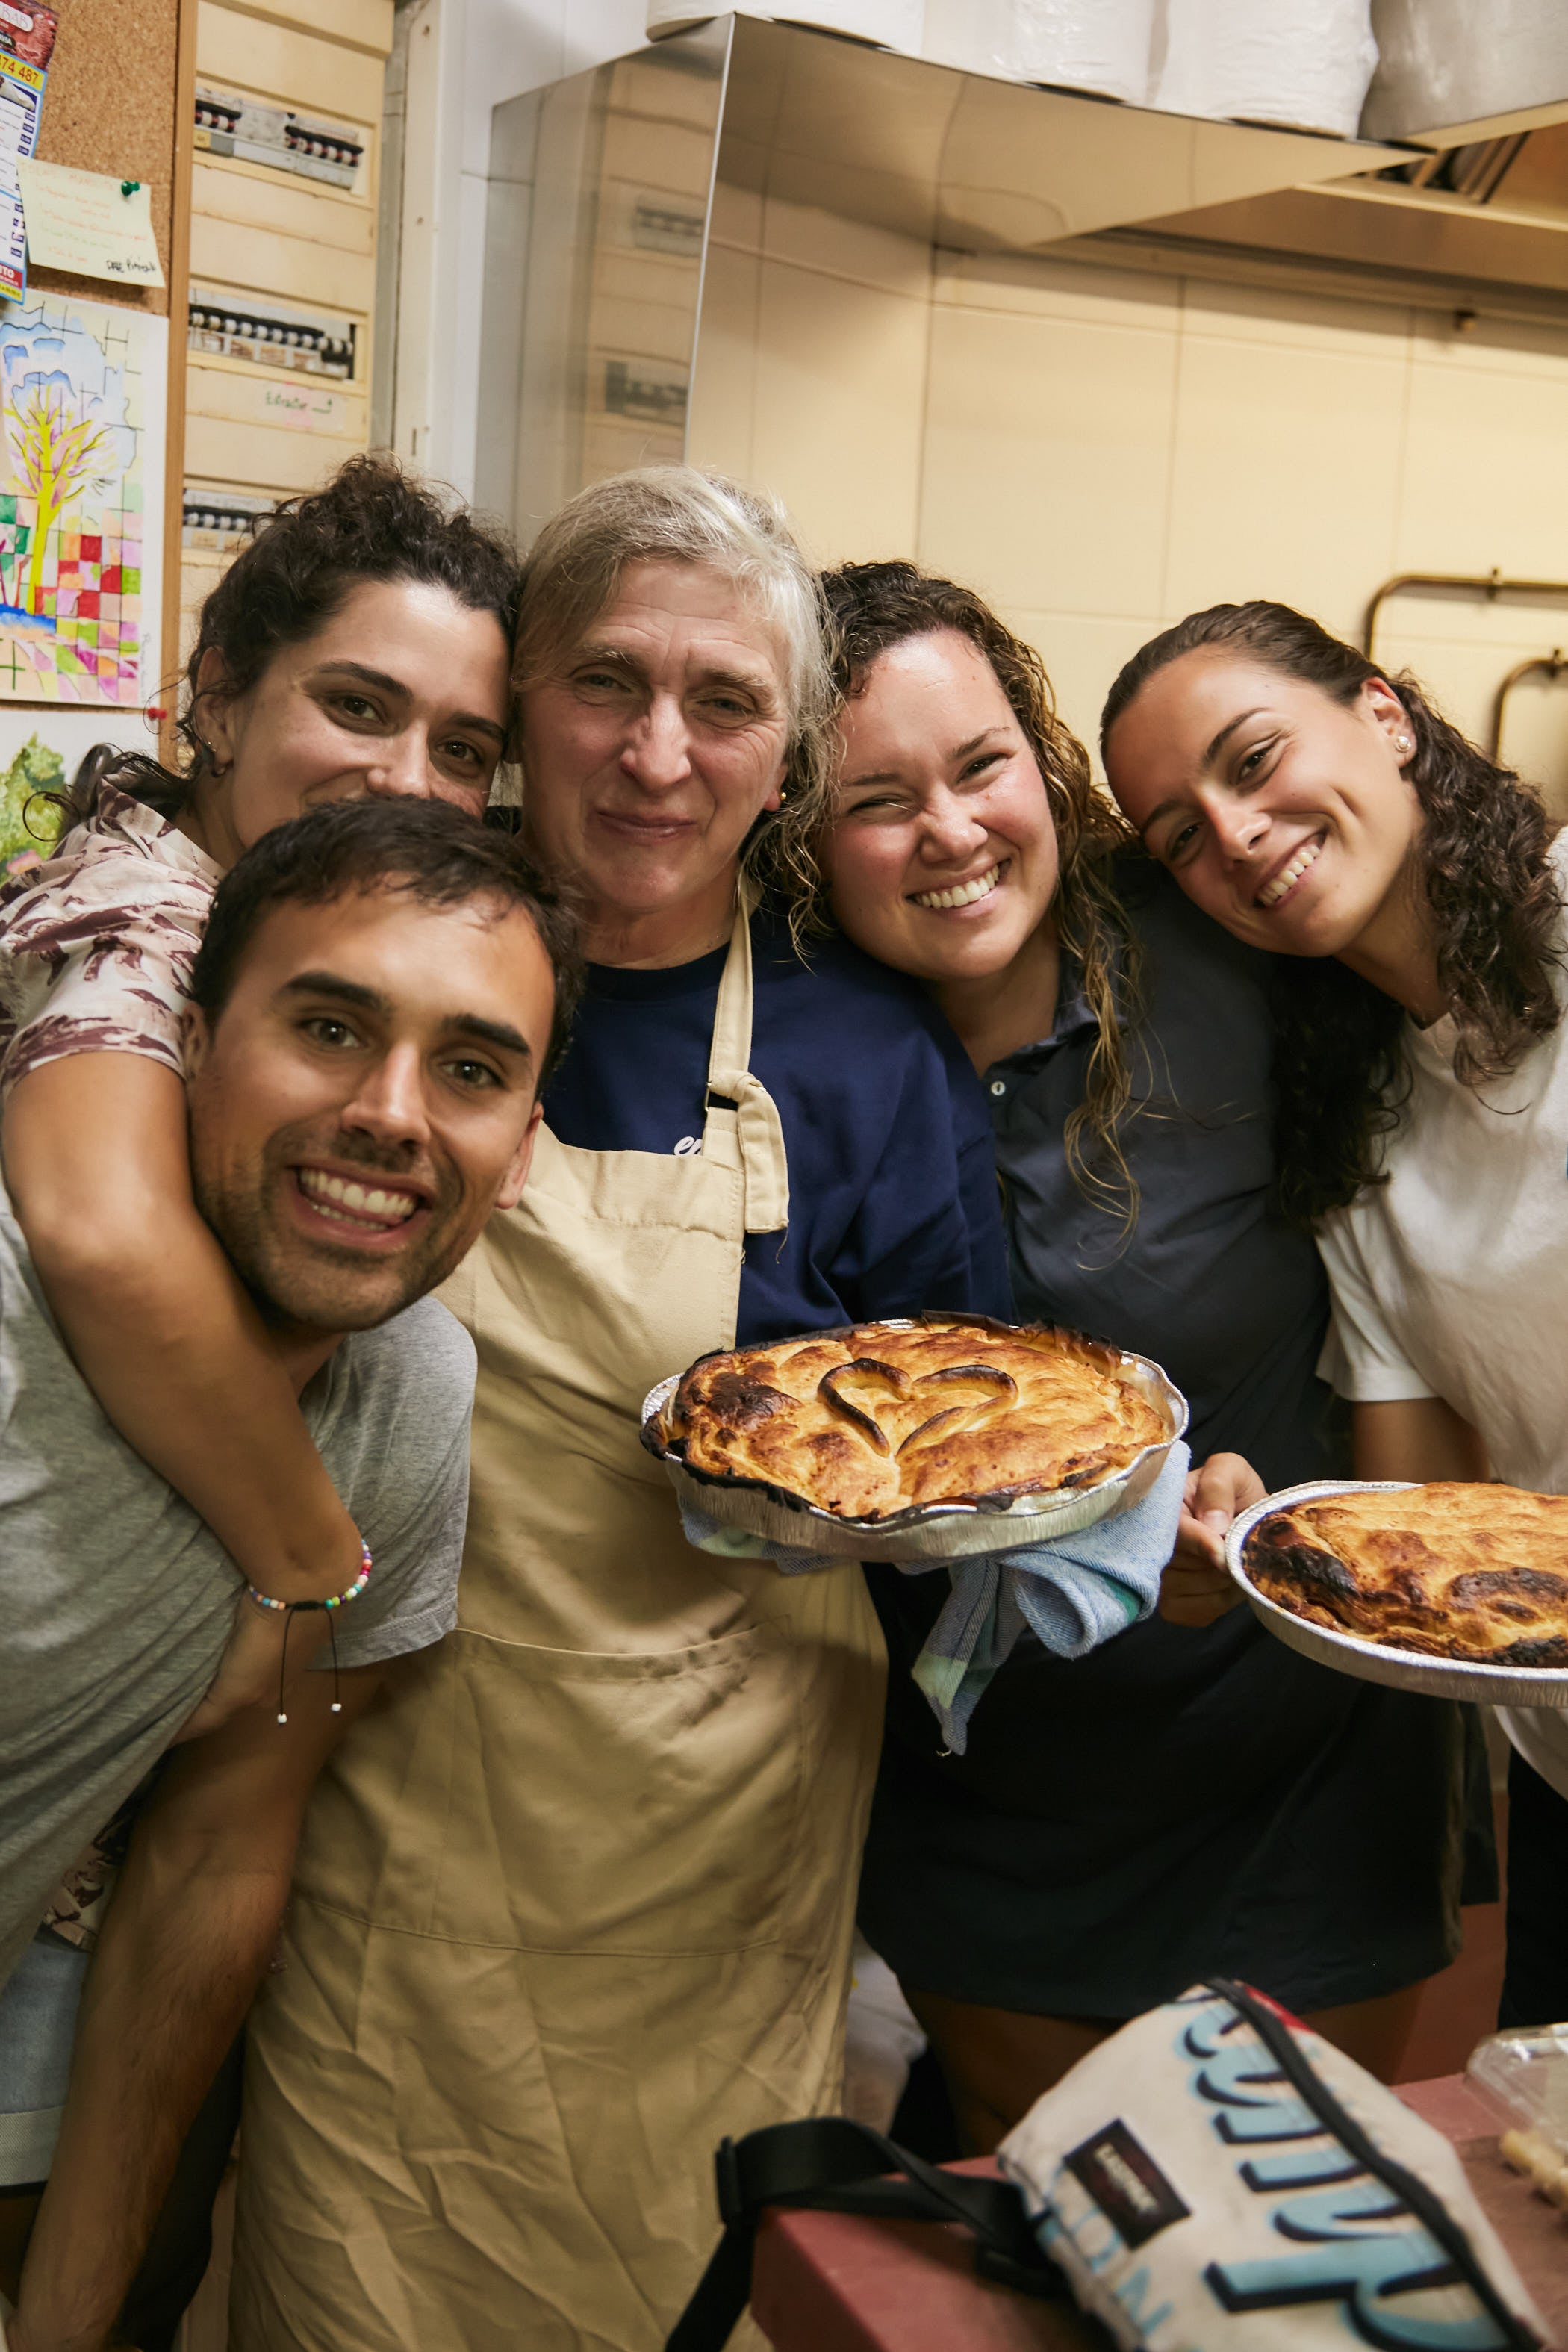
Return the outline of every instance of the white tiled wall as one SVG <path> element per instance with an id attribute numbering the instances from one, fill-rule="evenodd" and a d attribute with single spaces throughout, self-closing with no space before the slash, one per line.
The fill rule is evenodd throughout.
<path id="1" fill-rule="evenodd" d="M 1069 722 L 1091 741 L 1104 692 L 1121 662 L 1156 629 L 1202 604 L 1266 593 L 1300 605 L 1354 638 L 1371 592 L 1394 572 L 1437 570 L 1568 578 L 1568 329 L 1481 320 L 1467 334 L 1430 310 L 1057 262 L 939 255 L 808 212 L 726 194 L 716 224 L 693 396 L 690 455 L 773 486 L 823 559 L 907 552 L 983 588 L 1044 653 Z M 1387 607 L 1379 656 L 1414 667 L 1460 725 L 1484 737 L 1498 681 L 1520 658 L 1568 643 L 1568 605 L 1408 597 Z M 1525 685 L 1512 700 L 1504 754 L 1549 786 L 1568 814 L 1568 683 Z"/>
<path id="2" fill-rule="evenodd" d="M 694 462 L 720 466 L 781 494 L 811 549 L 824 560 L 910 548 L 919 530 L 933 279 L 931 251 L 923 243 L 807 207 L 753 197 L 720 184 L 710 236 L 687 448 Z"/>

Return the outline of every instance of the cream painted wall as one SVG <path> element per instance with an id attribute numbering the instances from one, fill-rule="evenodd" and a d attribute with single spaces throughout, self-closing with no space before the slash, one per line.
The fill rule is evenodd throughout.
<path id="1" fill-rule="evenodd" d="M 906 552 L 982 588 L 1045 655 L 1068 721 L 1091 742 L 1104 691 L 1122 660 L 1160 626 L 1206 603 L 1266 593 L 1300 604 L 1352 638 L 1374 587 L 1393 572 L 1423 569 L 1568 577 L 1568 328 L 1482 321 L 1467 335 L 1429 311 L 1041 260 L 935 255 L 905 241 L 725 190 L 716 226 L 693 396 L 690 454 L 775 488 L 822 559 Z M 1413 667 L 1461 726 L 1485 737 L 1494 688 L 1515 661 L 1568 642 L 1568 607 L 1409 597 L 1387 608 L 1379 656 Z M 1568 683 L 1522 687 L 1512 701 L 1504 754 L 1547 785 L 1568 814 Z"/>
<path id="2" fill-rule="evenodd" d="M 715 193 L 688 436 L 688 457 L 773 488 L 784 498 L 813 552 L 825 562 L 858 553 L 906 551 L 917 542 L 921 499 L 922 435 L 933 297 L 932 254 L 922 243 L 818 211 L 764 200 L 721 183 Z"/>

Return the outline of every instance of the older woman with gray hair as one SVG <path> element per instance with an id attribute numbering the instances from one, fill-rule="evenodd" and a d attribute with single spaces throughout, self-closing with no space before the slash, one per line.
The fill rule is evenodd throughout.
<path id="1" fill-rule="evenodd" d="M 650 1385 L 710 1349 L 935 1305 L 1006 1309 L 1006 1283 L 985 1106 L 972 1071 L 917 989 L 837 939 L 800 950 L 770 894 L 801 866 L 823 814 L 829 687 L 816 583 L 773 506 L 690 468 L 649 468 L 583 491 L 542 532 L 528 563 L 517 655 L 527 827 L 542 855 L 578 880 L 593 961 L 575 1043 L 549 1091 L 528 1190 L 452 1282 L 448 1298 L 479 1346 L 470 1522 L 457 1631 L 345 1746 L 306 1828 L 288 1958 L 253 2028 L 234 2341 L 239 2352 L 548 2352 L 655 2347 L 695 2283 L 714 2232 L 711 2153 L 720 2137 L 837 2104 L 855 1886 L 882 1719 L 882 1640 L 858 1567 L 786 1580 L 766 1560 L 715 1557 L 687 1543 L 665 1475 L 638 1447 L 638 1408 Z"/>

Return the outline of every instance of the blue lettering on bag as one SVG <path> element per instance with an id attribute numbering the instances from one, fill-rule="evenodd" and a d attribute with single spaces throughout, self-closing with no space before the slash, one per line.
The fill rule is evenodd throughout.
<path id="1" fill-rule="evenodd" d="M 1280 2236 L 1300 2242 L 1300 2250 L 1261 2261 L 1210 2263 L 1203 2275 L 1222 2307 L 1235 2313 L 1339 2299 L 1352 2333 L 1380 2352 L 1502 2352 L 1504 2335 L 1486 2314 L 1449 2320 L 1395 2311 L 1391 2298 L 1455 2284 L 1460 2275 L 1434 2239 L 1411 2218 L 1397 2193 L 1368 2173 L 1288 2084 L 1275 2059 L 1245 2032 L 1245 2021 L 1227 2001 L 1208 2000 L 1185 2024 L 1177 2047 L 1193 2063 L 1193 2089 L 1220 2111 L 1211 2117 L 1217 2137 L 1231 2145 L 1313 2138 L 1319 2145 L 1250 2158 L 1237 2167 L 1238 2177 L 1258 2196 L 1287 2189 L 1314 2192 L 1283 2198 L 1268 2216 Z M 1402 2230 L 1374 2230 L 1363 2225 L 1398 2220 Z"/>
<path id="2" fill-rule="evenodd" d="M 1275 2189 L 1310 2188 L 1359 2177 L 1363 2167 L 1335 2144 L 1316 2153 L 1299 2148 L 1247 2161 L 1238 2168 L 1239 2176 L 1248 2188 L 1262 2194 Z"/>
<path id="3" fill-rule="evenodd" d="M 1174 2305 L 1169 2302 L 1163 2303 L 1155 2310 L 1148 2311 L 1145 2306 L 1151 2285 L 1151 2272 L 1144 2264 L 1113 2288 L 1114 2298 L 1146 2339 L 1174 2315 Z"/>
<path id="4" fill-rule="evenodd" d="M 1500 2352 L 1505 2338 L 1486 2315 L 1449 2321 L 1400 2314 L 1389 2308 L 1387 2297 L 1452 2283 L 1457 2273 L 1428 2233 L 1418 2228 L 1397 2234 L 1350 2235 L 1275 2260 L 1207 2265 L 1203 2276 L 1226 2310 L 1240 2312 L 1342 2299 L 1355 2334 L 1382 2352 Z"/>
<path id="5" fill-rule="evenodd" d="M 1212 2104 L 1240 2111 L 1215 2117 L 1215 2129 L 1223 2140 L 1252 2142 L 1321 2137 L 1323 2129 L 1321 2120 L 1293 2094 L 1282 2095 L 1274 2086 L 1283 2082 L 1276 2063 L 1255 2042 L 1230 2042 L 1224 2037 L 1240 2022 L 1228 2004 L 1211 2002 L 1185 2026 L 1178 2045 L 1189 2058 L 1200 2062 L 1194 2075 L 1194 2088 Z"/>
<path id="6" fill-rule="evenodd" d="M 1214 2120 L 1219 2137 L 1232 2143 L 1321 2137 L 1323 2128 L 1321 2119 L 1298 2097 L 1272 2089 L 1282 2081 L 1276 2063 L 1265 2053 L 1254 2048 L 1237 2046 L 1222 2051 L 1207 2060 L 1196 2076 L 1195 2086 L 1203 2096 L 1227 2110 Z"/>
<path id="7" fill-rule="evenodd" d="M 1283 2235 L 1293 2239 L 1312 2241 L 1336 2238 L 1349 2234 L 1342 2225 L 1365 2221 L 1408 2220 L 1406 2208 L 1395 2191 L 1370 2176 L 1363 2175 L 1358 2181 L 1336 2188 L 1320 2189 L 1316 2193 L 1289 2199 L 1275 2210 L 1272 2225 Z"/>

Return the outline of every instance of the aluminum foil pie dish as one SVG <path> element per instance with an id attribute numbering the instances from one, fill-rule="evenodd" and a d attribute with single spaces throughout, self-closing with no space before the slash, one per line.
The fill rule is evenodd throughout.
<path id="1" fill-rule="evenodd" d="M 1415 1482 L 1356 1482 L 1328 1480 L 1305 1483 L 1274 1493 L 1237 1516 L 1224 1539 L 1226 1568 L 1261 1623 L 1287 1646 L 1318 1662 L 1361 1679 L 1446 1698 L 1504 1706 L 1568 1707 L 1568 1668 L 1493 1664 L 1460 1657 L 1446 1658 L 1335 1630 L 1300 1615 L 1260 1590 L 1247 1571 L 1247 1547 L 1255 1530 L 1268 1517 L 1293 1506 L 1342 1496 L 1415 1492 Z"/>
<path id="2" fill-rule="evenodd" d="M 715 1353 L 656 1385 L 642 1407 L 641 1443 L 665 1467 L 679 1496 L 720 1523 L 781 1546 L 833 1558 L 905 1562 L 953 1559 L 1072 1534 L 1131 1508 L 1150 1492 L 1188 1420 L 1186 1402 L 1157 1364 L 1069 1334 L 970 1316 L 931 1314 L 807 1334 L 757 1349 Z M 1104 1424 L 1111 1442 L 1076 1456 L 1053 1434 L 1048 1393 L 1043 1421 L 1029 1422 L 1030 1402 L 1051 1381 L 1063 1389 L 1058 1429 L 1069 1430 L 1073 1378 L 1078 1377 L 1085 1428 Z M 831 1506 L 832 1492 L 902 1480 L 928 1490 L 952 1475 L 955 1484 L 939 1497 L 866 1509 Z M 963 1473 L 1001 1452 L 1013 1467 L 1005 1484 L 978 1489 Z M 758 1465 L 770 1450 L 799 1468 L 770 1476 Z M 735 1465 L 712 1465 L 732 1432 Z M 1125 1457 L 1105 1469 L 1103 1455 L 1120 1451 Z"/>

